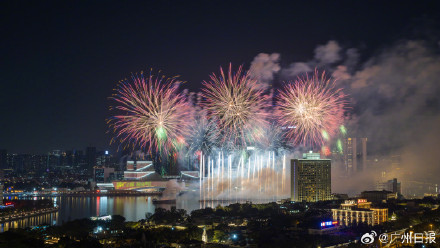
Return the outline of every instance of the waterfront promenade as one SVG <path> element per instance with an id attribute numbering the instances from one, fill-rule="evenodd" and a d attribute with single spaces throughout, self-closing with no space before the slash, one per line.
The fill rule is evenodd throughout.
<path id="1" fill-rule="evenodd" d="M 8 222 L 17 220 L 25 218 L 32 217 L 36 216 L 51 213 L 56 212 L 60 209 L 57 207 L 50 207 L 52 208 L 47 208 L 36 210 L 20 212 L 16 213 L 12 213 L 8 215 L 4 216 L 0 216 L 0 223 Z"/>

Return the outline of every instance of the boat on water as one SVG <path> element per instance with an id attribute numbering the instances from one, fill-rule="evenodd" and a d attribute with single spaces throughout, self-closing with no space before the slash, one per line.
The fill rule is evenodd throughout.
<path id="1" fill-rule="evenodd" d="M 175 188 L 170 189 L 166 190 L 165 190 L 160 198 L 156 198 L 156 197 L 152 199 L 152 203 L 155 204 L 176 204 L 176 200 L 178 196 L 182 195 L 185 192 L 183 191 L 179 191 Z M 148 197 L 147 200 L 148 202 Z"/>
<path id="2" fill-rule="evenodd" d="M 154 199 L 152 200 L 153 204 L 176 204 L 176 199 Z"/>

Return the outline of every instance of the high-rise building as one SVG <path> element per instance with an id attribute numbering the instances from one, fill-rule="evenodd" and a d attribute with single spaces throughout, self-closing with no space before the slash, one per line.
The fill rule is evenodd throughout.
<path id="1" fill-rule="evenodd" d="M 102 168 L 96 167 L 94 169 L 94 178 L 95 182 L 100 183 L 104 183 L 108 182 L 110 178 L 113 178 L 114 180 L 114 168 L 100 167 Z"/>
<path id="2" fill-rule="evenodd" d="M 14 171 L 16 173 L 22 174 L 26 174 L 28 176 L 38 173 L 43 170 L 44 170 L 45 162 L 45 156 L 38 155 L 24 154 L 9 154 L 8 153 L 7 158 L 8 167 Z"/>
<path id="3" fill-rule="evenodd" d="M 74 153 L 74 166 L 78 166 L 82 168 L 85 168 L 86 164 L 87 164 L 86 159 L 82 150 L 75 150 Z"/>
<path id="4" fill-rule="evenodd" d="M 367 138 L 349 138 L 351 137 L 345 139 L 344 144 L 344 163 L 346 172 L 348 176 L 349 176 L 368 169 L 367 166 Z"/>
<path id="5" fill-rule="evenodd" d="M 65 152 L 66 156 L 66 162 L 65 162 L 67 166 L 71 166 L 70 167 L 74 165 L 74 154 L 72 150 L 68 150 Z"/>
<path id="6" fill-rule="evenodd" d="M 8 168 L 7 157 L 7 150 L 5 149 L 0 149 L 0 169 L 6 169 Z"/>
<path id="7" fill-rule="evenodd" d="M 4 187 L 3 189 L 3 184 L 0 183 L 0 206 L 4 205 L 3 204 L 3 191 Z"/>
<path id="8" fill-rule="evenodd" d="M 114 160 L 113 156 L 112 156 L 108 150 L 104 150 L 106 151 L 101 151 L 97 152 L 96 162 L 97 166 L 114 167 L 115 167 Z"/>
<path id="9" fill-rule="evenodd" d="M 380 203 L 386 201 L 390 199 L 395 199 L 398 197 L 397 193 L 392 193 L 394 192 L 384 190 L 380 191 L 376 191 L 365 191 L 361 192 L 361 197 L 366 199 L 371 202 L 376 203 Z"/>
<path id="10" fill-rule="evenodd" d="M 397 181 L 397 178 L 393 178 L 392 180 L 388 180 L 387 183 L 387 190 L 389 190 L 393 192 L 394 193 L 398 193 L 400 196 L 401 192 L 401 183 Z"/>
<path id="11" fill-rule="evenodd" d="M 380 181 L 376 182 L 376 190 L 380 191 L 383 190 L 389 191 L 395 193 L 396 193 L 399 195 L 401 195 L 401 182 L 399 182 L 398 183 L 397 178 L 393 178 L 393 179 L 385 181 Z"/>
<path id="12" fill-rule="evenodd" d="M 14 171 L 16 171 L 16 167 L 18 162 L 17 159 L 18 154 L 17 156 L 17 154 L 13 154 L 9 153 L 8 155 L 7 153 L 7 161 L 8 167 L 12 169 Z"/>
<path id="13" fill-rule="evenodd" d="M 96 147 L 87 147 L 86 150 L 86 155 L 87 169 L 90 171 L 92 171 L 93 167 L 96 166 Z"/>
<path id="14" fill-rule="evenodd" d="M 58 168 L 59 161 L 59 157 L 51 152 L 49 152 L 46 158 L 46 170 L 47 172 L 56 170 L 57 166 Z"/>
<path id="15" fill-rule="evenodd" d="M 332 199 L 331 192 L 331 159 L 321 159 L 319 153 L 313 153 L 312 152 L 303 154 L 303 159 L 291 159 L 291 201 L 299 201 L 314 202 Z"/>
<path id="16" fill-rule="evenodd" d="M 361 161 L 361 171 L 366 171 L 368 170 L 367 161 L 367 138 L 360 138 L 361 140 L 361 155 L 360 153 Z"/>
<path id="17" fill-rule="evenodd" d="M 356 171 L 357 164 L 356 155 L 356 138 L 346 138 L 344 141 L 344 162 L 347 175 L 352 175 L 354 171 Z"/>

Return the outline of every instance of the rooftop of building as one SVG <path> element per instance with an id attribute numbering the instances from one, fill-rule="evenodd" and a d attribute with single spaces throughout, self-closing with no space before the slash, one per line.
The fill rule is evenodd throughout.
<path id="1" fill-rule="evenodd" d="M 304 159 L 295 159 L 293 160 L 308 161 L 331 161 L 331 159 L 306 159 L 302 158 Z"/>
<path id="2" fill-rule="evenodd" d="M 370 191 L 364 191 L 361 193 L 393 193 L 393 192 L 385 190 L 374 190 Z"/>
<path id="3" fill-rule="evenodd" d="M 344 209 L 340 208 L 336 209 L 331 209 L 334 210 L 338 210 L 353 211 L 360 211 L 367 212 L 365 211 L 372 212 L 373 212 L 372 208 L 373 209 L 372 207 L 371 209 L 365 208 L 353 207 L 349 209 Z"/>

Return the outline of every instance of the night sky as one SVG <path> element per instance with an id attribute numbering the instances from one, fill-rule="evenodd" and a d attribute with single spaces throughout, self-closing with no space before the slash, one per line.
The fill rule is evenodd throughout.
<path id="1" fill-rule="evenodd" d="M 315 46 L 325 44 L 330 40 L 337 40 L 342 48 L 355 47 L 360 51 L 360 60 L 365 60 L 401 39 L 438 39 L 433 29 L 438 27 L 439 4 L 434 1 L 319 1 L 301 1 L 297 3 L 272 1 L 81 1 L 0 1 L 0 24 L 1 28 L 0 49 L 0 99 L 1 103 L 0 134 L 0 148 L 16 153 L 46 153 L 54 149 L 82 149 L 90 145 L 103 149 L 109 148 L 110 135 L 105 121 L 111 114 L 108 109 L 113 88 L 119 80 L 129 77 L 130 73 L 153 68 L 170 76 L 179 75 L 186 83 L 182 86 L 192 91 L 198 91 L 202 81 L 221 66 L 244 64 L 246 69 L 259 53 L 281 53 L 281 66 L 286 66 L 293 61 L 304 61 L 312 59 Z"/>

